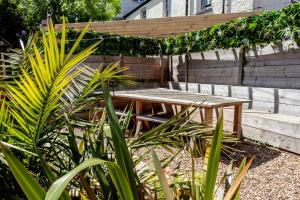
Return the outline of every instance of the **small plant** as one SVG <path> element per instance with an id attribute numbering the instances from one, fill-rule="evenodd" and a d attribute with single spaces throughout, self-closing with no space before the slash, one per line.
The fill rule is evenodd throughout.
<path id="1" fill-rule="evenodd" d="M 212 142 L 206 150 L 206 154 L 204 160 L 203 171 L 196 173 L 194 167 L 194 158 L 195 157 L 191 156 L 192 164 L 192 175 L 191 180 L 180 180 L 181 177 L 176 177 L 175 181 L 172 184 L 172 191 L 171 189 L 164 172 L 163 171 L 159 160 L 154 150 L 152 148 L 152 156 L 156 171 L 158 175 L 159 181 L 163 190 L 165 199 L 171 200 L 172 199 L 189 199 L 202 200 L 223 199 L 225 200 L 238 199 L 240 185 L 243 179 L 250 167 L 254 158 L 253 156 L 247 164 L 245 158 L 240 166 L 237 174 L 234 178 L 232 184 L 226 175 L 223 176 L 222 182 L 225 181 L 231 185 L 225 187 L 225 190 L 221 189 L 220 185 L 216 185 L 216 181 L 217 177 L 221 151 L 223 128 L 223 112 L 221 112 L 216 125 Z"/>

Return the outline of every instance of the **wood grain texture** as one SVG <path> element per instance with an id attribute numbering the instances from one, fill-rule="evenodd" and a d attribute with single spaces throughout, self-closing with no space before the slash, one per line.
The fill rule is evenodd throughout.
<path id="1" fill-rule="evenodd" d="M 82 63 L 89 66 L 93 68 L 97 68 L 101 65 L 102 66 L 106 66 L 112 63 L 118 62 L 123 67 L 128 69 L 122 74 L 129 76 L 131 80 L 138 81 L 153 81 L 168 80 L 169 76 L 168 70 L 168 59 L 163 57 L 159 58 L 155 57 L 140 57 L 120 56 L 109 56 L 91 55 Z"/>
<path id="2" fill-rule="evenodd" d="M 242 13 L 217 14 L 207 15 L 201 15 L 181 17 L 174 17 L 155 19 L 131 20 L 110 21 L 104 22 L 90 22 L 89 30 L 100 32 L 114 33 L 118 34 L 135 36 L 154 37 L 159 37 L 161 38 L 169 36 L 176 35 L 182 33 L 194 31 L 212 26 L 212 25 L 224 23 L 235 19 L 240 18 L 251 16 L 259 14 L 259 12 L 246 12 Z M 86 23 L 69 23 L 66 27 L 82 30 Z M 56 31 L 61 31 L 62 24 L 58 24 L 54 26 Z"/>

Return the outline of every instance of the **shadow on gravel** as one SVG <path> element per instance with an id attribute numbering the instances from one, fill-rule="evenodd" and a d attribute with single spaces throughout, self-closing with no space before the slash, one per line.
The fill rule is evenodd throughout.
<path id="1" fill-rule="evenodd" d="M 279 150 L 263 144 L 260 144 L 250 140 L 245 140 L 238 144 L 235 148 L 239 150 L 231 156 L 231 158 L 235 161 L 234 163 L 237 167 L 244 157 L 246 157 L 248 161 L 253 155 L 255 156 L 254 160 L 251 166 L 251 168 L 255 168 L 260 165 L 276 158 L 281 155 L 281 151 Z M 232 160 L 225 156 L 222 156 L 221 162 L 227 164 L 231 163 L 229 162 Z"/>

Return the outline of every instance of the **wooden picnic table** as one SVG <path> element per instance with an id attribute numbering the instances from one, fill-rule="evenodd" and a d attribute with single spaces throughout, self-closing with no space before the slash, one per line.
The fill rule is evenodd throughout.
<path id="1" fill-rule="evenodd" d="M 212 125 L 213 119 L 213 110 L 224 107 L 229 107 L 233 105 L 234 109 L 233 130 L 239 138 L 241 135 L 241 130 L 242 108 L 242 104 L 250 102 L 249 100 L 228 97 L 209 95 L 198 93 L 187 92 L 185 91 L 172 90 L 164 88 L 155 88 L 153 89 L 141 89 L 135 90 L 117 91 L 111 94 L 114 98 L 129 99 L 135 101 L 136 109 L 136 117 L 138 122 L 144 119 L 143 112 L 143 102 L 157 103 L 161 103 L 175 105 L 179 105 L 183 107 L 192 106 L 196 106 L 204 109 L 204 123 L 207 125 Z"/>

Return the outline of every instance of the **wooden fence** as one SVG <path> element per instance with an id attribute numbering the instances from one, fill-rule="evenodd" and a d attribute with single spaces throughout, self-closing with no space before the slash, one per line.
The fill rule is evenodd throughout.
<path id="1" fill-rule="evenodd" d="M 89 29 L 90 30 L 98 32 L 103 32 L 114 33 L 124 35 L 131 35 L 149 37 L 157 37 L 162 38 L 168 36 L 177 35 L 183 33 L 194 31 L 212 26 L 212 25 L 224 23 L 235 19 L 240 18 L 251 16 L 259 14 L 259 12 L 245 12 L 243 13 L 215 14 L 178 17 L 174 17 L 154 19 L 132 20 L 126 20 L 103 22 L 91 22 Z M 66 27 L 82 30 L 87 23 L 69 23 Z M 61 30 L 61 24 L 57 24 L 55 27 L 57 32 Z"/>
<path id="2" fill-rule="evenodd" d="M 120 67 L 124 67 L 128 69 L 123 74 L 130 76 L 130 79 L 135 81 L 147 87 L 155 87 L 153 86 L 159 87 L 163 82 L 168 80 L 169 76 L 168 59 L 164 57 L 140 57 L 118 56 L 104 56 L 92 55 L 87 58 L 83 63 L 87 65 L 94 68 L 101 66 L 99 65 L 105 66 L 112 63 L 119 62 Z"/>
<path id="3" fill-rule="evenodd" d="M 282 44 L 280 45 L 271 45 L 263 47 L 264 48 L 259 47 L 255 49 L 247 50 L 238 49 L 222 50 L 192 54 L 190 56 L 182 55 L 172 56 L 172 66 L 171 77 L 173 81 L 181 82 L 200 83 L 218 84 L 237 85 L 278 88 L 293 89 L 300 89 L 300 49 L 295 46 L 291 49 L 289 44 Z"/>

